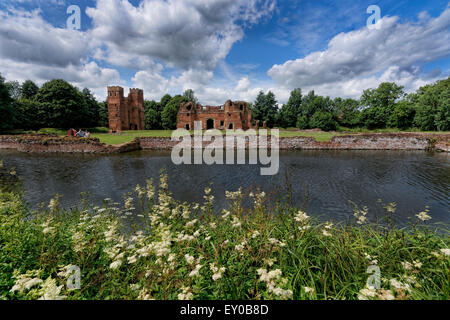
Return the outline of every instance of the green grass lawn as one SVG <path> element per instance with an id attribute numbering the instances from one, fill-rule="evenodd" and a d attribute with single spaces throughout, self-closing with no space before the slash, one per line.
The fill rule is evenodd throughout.
<path id="1" fill-rule="evenodd" d="M 171 137 L 172 130 L 144 130 L 140 131 L 124 131 L 119 134 L 97 133 L 92 134 L 91 136 L 100 139 L 101 142 L 108 144 L 120 144 L 132 141 L 137 137 Z"/>
<path id="2" fill-rule="evenodd" d="M 99 138 L 101 142 L 108 144 L 120 144 L 132 141 L 134 139 L 137 137 L 171 137 L 172 131 L 170 130 L 144 130 L 142 131 L 124 131 L 119 134 L 112 134 L 98 133 L 92 134 L 92 137 Z M 327 132 L 310 132 L 294 131 L 290 131 L 280 130 L 280 137 L 295 137 L 299 136 L 306 137 L 312 137 L 316 139 L 316 141 L 329 141 L 333 137 L 337 135 L 342 135 L 345 133 Z"/>

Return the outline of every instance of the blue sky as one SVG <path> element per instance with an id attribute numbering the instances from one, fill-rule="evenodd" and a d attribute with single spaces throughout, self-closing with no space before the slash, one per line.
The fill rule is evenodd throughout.
<path id="1" fill-rule="evenodd" d="M 253 100 L 258 91 L 274 90 L 280 104 L 286 102 L 292 89 L 300 87 L 305 91 L 314 90 L 324 95 L 358 98 L 363 90 L 375 86 L 384 81 L 395 81 L 405 86 L 406 91 L 412 91 L 423 85 L 450 76 L 450 9 L 448 0 L 416 1 L 373 0 L 369 1 L 342 0 L 326 1 L 311 0 L 299 1 L 275 0 L 142 0 L 9 0 L 0 2 L 0 73 L 8 79 L 23 81 L 30 78 L 40 84 L 55 77 L 63 78 L 79 87 L 89 87 L 100 100 L 105 97 L 107 85 L 121 85 L 125 87 L 143 87 L 146 99 L 158 99 L 165 93 L 175 94 L 192 87 L 203 104 L 220 104 L 229 99 Z M 66 10 L 69 5 L 78 5 L 82 13 L 80 31 L 66 30 Z M 378 5 L 381 10 L 382 22 L 379 30 L 369 30 L 365 24 L 369 16 L 365 10 L 371 5 Z"/>

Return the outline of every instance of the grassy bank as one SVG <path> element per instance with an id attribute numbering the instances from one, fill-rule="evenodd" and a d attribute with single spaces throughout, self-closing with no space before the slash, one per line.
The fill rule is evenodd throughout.
<path id="1" fill-rule="evenodd" d="M 388 133 L 407 132 L 441 134 L 449 134 L 450 132 L 432 132 L 408 131 L 401 131 L 397 129 L 390 129 L 370 130 L 362 128 L 351 129 L 347 128 L 339 128 L 339 131 L 328 132 L 320 131 L 303 131 L 293 128 L 291 129 L 280 129 L 280 137 L 311 137 L 320 142 L 330 141 L 335 136 L 365 133 Z M 133 141 L 137 137 L 171 137 L 172 130 L 151 130 L 129 131 L 124 131 L 118 134 L 108 134 L 108 128 L 92 128 L 88 129 L 91 133 L 91 137 L 97 138 L 103 143 L 112 145 L 125 143 Z M 9 132 L 9 134 L 31 134 L 35 133 L 46 134 L 55 134 L 63 136 L 67 135 L 66 130 L 50 128 L 46 128 L 36 131 L 17 131 Z"/>
<path id="2" fill-rule="evenodd" d="M 124 199 L 124 203 L 113 203 L 107 198 L 102 206 L 92 206 L 87 199 L 76 210 L 61 210 L 57 196 L 36 212 L 30 211 L 22 200 L 20 191 L 3 191 L 0 195 L 0 299 L 449 299 L 450 238 L 447 233 L 437 233 L 423 226 L 422 220 L 427 220 L 430 214 L 426 211 L 414 218 L 419 222 L 407 230 L 366 224 L 364 209 L 355 209 L 355 222 L 350 225 L 336 225 L 316 221 L 303 212 L 285 205 L 286 201 L 268 206 L 264 193 L 256 192 L 246 195 L 239 191 L 226 193 L 230 205 L 219 216 L 212 213 L 213 197 L 210 189 L 205 190 L 204 202 L 200 204 L 177 203 L 170 195 L 166 177 L 163 173 L 156 187 L 151 180 L 145 187 L 138 187 Z M 81 287 L 70 291 L 66 286 L 70 268 L 73 264 L 81 269 Z M 367 286 L 368 270 L 380 270 L 380 290 Z M 254 204 L 253 209 L 243 209 L 242 202 L 245 197 L 250 197 Z M 388 219 L 395 219 L 395 204 L 386 205 Z"/>

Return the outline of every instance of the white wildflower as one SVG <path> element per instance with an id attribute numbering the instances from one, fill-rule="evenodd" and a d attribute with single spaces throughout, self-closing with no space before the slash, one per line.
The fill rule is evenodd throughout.
<path id="1" fill-rule="evenodd" d="M 186 262 L 191 265 L 194 263 L 195 259 L 194 257 L 188 254 L 186 254 L 185 257 Z"/>

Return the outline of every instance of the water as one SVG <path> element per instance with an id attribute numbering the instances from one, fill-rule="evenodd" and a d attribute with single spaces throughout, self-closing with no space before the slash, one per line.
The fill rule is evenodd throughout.
<path id="1" fill-rule="evenodd" d="M 244 190 L 252 190 L 258 186 L 268 194 L 273 203 L 286 193 L 286 186 L 291 185 L 294 204 L 304 206 L 309 214 L 337 221 L 348 221 L 353 215 L 351 200 L 359 206 L 369 206 L 369 217 L 372 221 L 384 215 L 384 210 L 377 200 L 381 198 L 384 203 L 397 202 L 397 215 L 400 221 L 405 223 L 416 214 L 429 206 L 433 221 L 450 222 L 450 154 L 437 153 L 390 151 L 298 151 L 280 152 L 280 173 L 275 176 L 260 176 L 260 167 L 256 165 L 187 165 L 177 166 L 173 165 L 168 152 L 143 151 L 125 154 L 108 155 L 56 154 L 28 154 L 2 150 L 0 155 L 5 167 L 16 167 L 17 174 L 22 177 L 27 200 L 31 206 L 48 201 L 56 193 L 63 195 L 61 202 L 67 208 L 80 202 L 80 192 L 89 192 L 92 201 L 100 204 L 103 199 L 110 198 L 116 201 L 122 201 L 124 193 L 132 191 L 137 184 L 144 186 L 147 178 L 157 178 L 161 168 L 166 168 L 169 175 L 169 184 L 175 198 L 182 201 L 195 202 L 203 202 L 203 190 L 212 183 L 213 194 L 216 198 L 216 209 L 225 207 L 225 191 L 235 191 L 242 186 Z"/>

